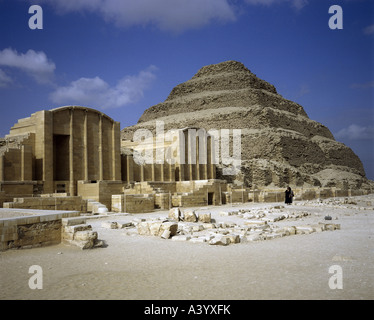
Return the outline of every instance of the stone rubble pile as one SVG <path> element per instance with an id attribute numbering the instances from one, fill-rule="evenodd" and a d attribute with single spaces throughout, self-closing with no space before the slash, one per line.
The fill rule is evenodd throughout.
<path id="1" fill-rule="evenodd" d="M 286 226 L 280 227 L 269 223 L 287 219 L 299 219 L 311 214 L 307 212 L 299 212 L 290 214 L 281 212 L 282 206 L 279 206 L 268 209 L 246 209 L 221 211 L 218 216 L 226 216 L 235 215 L 243 219 L 241 224 L 227 221 L 217 222 L 211 218 L 211 213 L 207 212 L 199 212 L 195 210 L 189 209 L 182 211 L 178 208 L 174 208 L 170 209 L 168 217 L 150 218 L 152 219 L 136 218 L 131 222 L 123 223 L 107 221 L 102 223 L 102 227 L 113 229 L 136 229 L 138 235 L 155 236 L 176 241 L 188 241 L 194 243 L 207 243 L 211 245 L 219 245 L 223 246 L 251 241 L 269 240 L 292 235 L 307 234 L 329 230 L 339 230 L 341 225 L 332 223 L 320 222 L 318 224 L 308 225 Z M 129 232 L 126 234 L 135 234 Z"/>
<path id="2" fill-rule="evenodd" d="M 82 217 L 75 217 L 71 218 L 62 218 L 62 241 L 66 244 L 75 245 L 82 249 L 89 249 L 97 247 L 103 247 L 103 241 L 98 239 L 98 235 L 97 232 L 92 230 L 92 226 L 86 224 L 86 219 Z"/>
<path id="3" fill-rule="evenodd" d="M 361 201 L 361 204 L 367 205 L 365 206 L 358 206 L 359 202 L 357 200 L 355 201 L 349 198 L 329 198 L 327 199 L 319 199 L 303 201 L 300 201 L 296 203 L 299 206 L 309 205 L 310 206 L 318 206 L 334 208 L 345 209 L 369 210 L 374 210 L 373 204 L 372 201 Z"/>

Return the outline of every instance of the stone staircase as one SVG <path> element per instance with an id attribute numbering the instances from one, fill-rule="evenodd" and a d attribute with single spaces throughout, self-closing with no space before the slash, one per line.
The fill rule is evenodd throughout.
<path id="1" fill-rule="evenodd" d="M 90 199 L 88 199 L 87 202 L 87 212 L 90 212 L 95 215 L 98 214 L 107 214 L 109 211 L 107 207 L 103 204 L 97 201 Z"/>

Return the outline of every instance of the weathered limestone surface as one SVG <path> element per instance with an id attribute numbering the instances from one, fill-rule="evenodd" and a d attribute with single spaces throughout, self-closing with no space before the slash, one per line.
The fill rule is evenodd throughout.
<path id="1" fill-rule="evenodd" d="M 65 218 L 78 216 L 80 211 L 53 211 L 33 210 L 19 210 L 13 211 L 10 209 L 10 212 L 16 217 L 0 219 L 0 251 L 9 249 L 28 248 L 39 247 L 61 243 L 64 226 L 62 222 Z M 9 210 L 1 209 L 1 212 Z"/>
<path id="2" fill-rule="evenodd" d="M 279 95 L 274 86 L 257 77 L 240 62 L 228 61 L 217 64 L 205 66 L 198 71 L 193 78 L 174 87 L 166 100 L 145 110 L 137 124 L 122 130 L 122 139 L 131 139 L 136 129 L 145 128 L 155 132 L 155 120 L 164 121 L 165 130 L 192 127 L 211 129 L 241 129 L 241 173 L 233 177 L 223 176 L 219 173 L 223 166 L 218 166 L 217 178 L 230 179 L 248 187 L 263 187 L 272 186 L 285 187 L 286 185 L 310 187 L 316 186 L 325 187 L 337 187 L 342 189 L 355 188 L 370 189 L 371 182 L 366 179 L 363 166 L 357 155 L 349 148 L 335 139 L 327 127 L 309 118 L 301 105 L 286 99 Z"/>
<path id="3" fill-rule="evenodd" d="M 99 240 L 97 232 L 92 230 L 92 226 L 87 224 L 86 223 L 86 219 L 81 217 L 76 218 L 66 218 L 62 219 L 62 239 L 63 243 L 76 246 L 82 249 L 90 249 L 95 247 L 99 247 L 103 246 L 103 241 Z"/>

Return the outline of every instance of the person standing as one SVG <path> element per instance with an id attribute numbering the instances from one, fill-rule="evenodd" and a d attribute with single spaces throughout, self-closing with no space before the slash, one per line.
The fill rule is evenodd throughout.
<path id="1" fill-rule="evenodd" d="M 289 205 L 291 204 L 293 200 L 294 194 L 291 188 L 288 186 L 285 192 L 285 203 Z"/>

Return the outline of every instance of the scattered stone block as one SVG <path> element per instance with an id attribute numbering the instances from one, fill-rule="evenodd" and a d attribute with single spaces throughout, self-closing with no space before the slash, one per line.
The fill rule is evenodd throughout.
<path id="1" fill-rule="evenodd" d="M 165 231 L 161 234 L 161 238 L 165 239 L 169 239 L 171 236 L 171 232 L 168 230 L 163 230 Z"/>
<path id="2" fill-rule="evenodd" d="M 191 236 L 187 235 L 179 235 L 177 236 L 173 236 L 171 239 L 171 240 L 176 241 L 187 241 L 191 239 Z"/>
<path id="3" fill-rule="evenodd" d="M 318 224 L 324 225 L 324 229 L 327 230 L 332 231 L 336 230 L 340 230 L 341 227 L 340 224 L 326 223 L 321 223 L 321 222 Z"/>
<path id="4" fill-rule="evenodd" d="M 197 221 L 197 217 L 194 211 L 192 210 L 185 210 L 184 213 L 184 221 L 187 222 L 195 222 Z"/>
<path id="5" fill-rule="evenodd" d="M 313 227 L 307 226 L 296 226 L 296 234 L 309 234 L 313 232 L 314 232 L 314 231 Z"/>
<path id="6" fill-rule="evenodd" d="M 211 214 L 210 212 L 208 213 L 198 213 L 198 221 L 204 223 L 211 223 Z"/>
<path id="7" fill-rule="evenodd" d="M 179 208 L 171 208 L 169 211 L 168 218 L 172 220 L 178 221 L 182 221 L 183 220 L 182 218 L 182 214 Z"/>
<path id="8" fill-rule="evenodd" d="M 204 237 L 194 237 L 190 239 L 190 242 L 197 243 L 202 243 L 206 242 L 206 238 Z"/>
<path id="9" fill-rule="evenodd" d="M 288 227 L 284 227 L 283 229 L 287 236 L 288 235 L 295 235 L 296 233 L 296 228 L 293 226 L 286 226 Z"/>
<path id="10" fill-rule="evenodd" d="M 240 242 L 240 238 L 238 234 L 228 234 L 228 236 L 226 236 L 230 239 L 230 243 L 238 243 Z"/>
<path id="11" fill-rule="evenodd" d="M 204 226 L 201 224 L 197 224 L 192 226 L 192 231 L 195 232 L 203 231 L 204 230 Z"/>
<path id="12" fill-rule="evenodd" d="M 148 222 L 144 221 L 143 222 L 139 222 L 136 227 L 139 235 L 150 235 L 150 232 Z"/>
<path id="13" fill-rule="evenodd" d="M 210 240 L 209 243 L 211 245 L 219 245 L 226 246 L 230 244 L 230 240 L 229 237 L 225 236 L 221 236 L 217 235 L 217 236 Z"/>
<path id="14" fill-rule="evenodd" d="M 154 221 L 152 222 L 148 222 L 148 226 L 150 235 L 155 236 L 160 236 L 160 232 L 162 234 L 160 230 L 162 223 L 161 221 Z"/>
<path id="15" fill-rule="evenodd" d="M 131 222 L 117 222 L 117 228 L 120 229 L 132 227 L 134 227 L 134 224 Z"/>
<path id="16" fill-rule="evenodd" d="M 165 222 L 161 224 L 159 233 L 160 235 L 166 230 L 170 232 L 170 236 L 175 236 L 177 233 L 178 228 L 178 224 L 173 222 Z"/>
<path id="17" fill-rule="evenodd" d="M 204 229 L 215 229 L 216 227 L 216 225 L 212 223 L 204 223 L 203 225 Z"/>
<path id="18" fill-rule="evenodd" d="M 117 223 L 112 221 L 105 221 L 101 223 L 101 227 L 111 229 L 116 229 L 117 227 Z"/>
<path id="19" fill-rule="evenodd" d="M 243 223 L 246 225 L 263 225 L 267 224 L 267 221 L 259 220 L 247 220 Z"/>
<path id="20" fill-rule="evenodd" d="M 247 241 L 257 241 L 262 240 L 262 237 L 260 233 L 254 233 L 246 236 Z"/>
<path id="21" fill-rule="evenodd" d="M 86 223 L 86 218 L 80 217 L 73 217 L 71 218 L 62 218 L 62 226 L 71 226 L 75 225 L 84 224 Z"/>
<path id="22" fill-rule="evenodd" d="M 98 235 L 97 232 L 93 231 L 79 231 L 74 234 L 74 240 L 81 241 L 96 240 Z"/>

